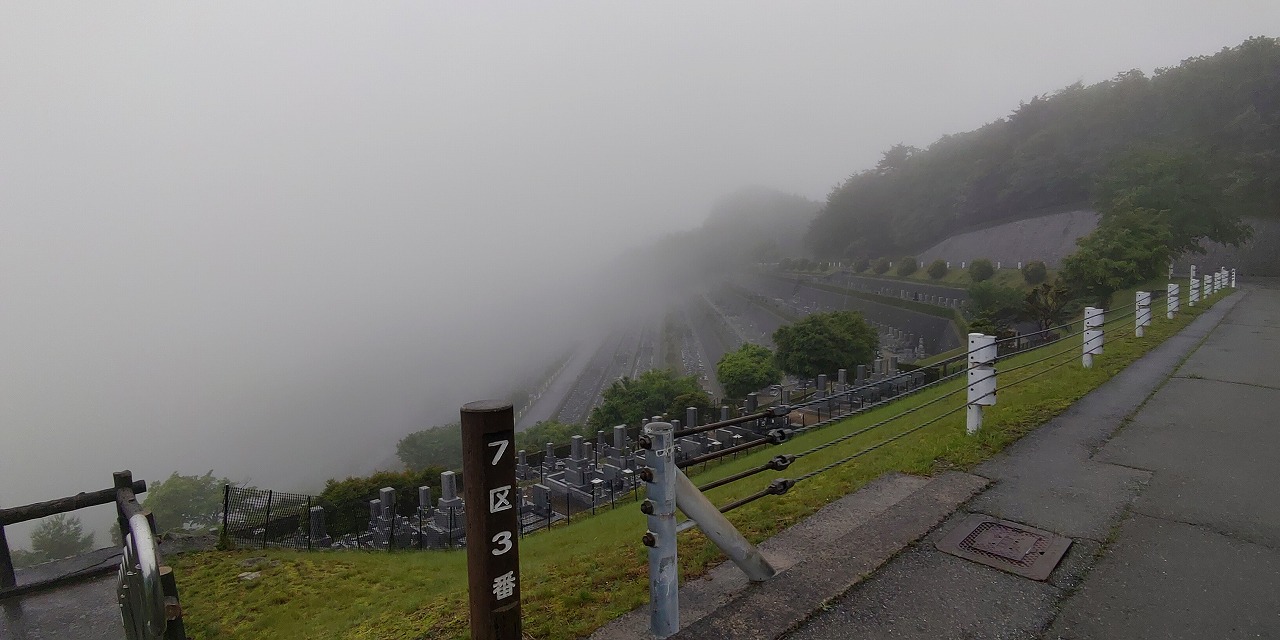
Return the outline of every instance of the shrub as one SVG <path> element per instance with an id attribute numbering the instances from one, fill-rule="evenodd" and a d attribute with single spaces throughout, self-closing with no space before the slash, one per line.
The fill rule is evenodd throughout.
<path id="1" fill-rule="evenodd" d="M 909 276 L 917 271 L 919 266 L 917 259 L 914 257 L 909 256 L 901 259 L 898 264 L 896 271 L 899 276 Z"/>
<path id="2" fill-rule="evenodd" d="M 853 267 L 854 271 L 858 273 L 865 272 L 870 268 L 871 264 L 869 259 L 865 258 L 859 258 L 854 262 Z"/>
<path id="3" fill-rule="evenodd" d="M 927 269 L 927 273 L 931 279 L 939 280 L 946 276 L 949 270 L 946 262 L 939 259 L 931 263 Z"/>
<path id="4" fill-rule="evenodd" d="M 1021 272 L 1026 283 L 1034 286 L 1044 282 L 1047 276 L 1047 267 L 1045 263 L 1041 261 L 1032 261 L 1027 263 L 1022 267 Z"/>
<path id="5" fill-rule="evenodd" d="M 983 258 L 972 261 L 968 267 L 971 279 L 975 283 L 984 281 L 993 277 L 995 271 L 992 262 L 988 259 Z"/>
<path id="6" fill-rule="evenodd" d="M 889 271 L 892 263 L 886 258 L 878 258 L 873 265 L 873 271 L 877 274 L 883 274 Z"/>

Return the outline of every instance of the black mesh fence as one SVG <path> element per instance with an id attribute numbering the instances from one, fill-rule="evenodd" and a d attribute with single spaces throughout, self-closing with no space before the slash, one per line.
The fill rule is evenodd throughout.
<path id="1" fill-rule="evenodd" d="M 226 537 L 238 546 L 307 548 L 309 543 L 309 516 L 314 497 L 306 495 L 249 488 L 234 487 L 229 485 L 224 488 L 224 507 L 223 530 Z"/>

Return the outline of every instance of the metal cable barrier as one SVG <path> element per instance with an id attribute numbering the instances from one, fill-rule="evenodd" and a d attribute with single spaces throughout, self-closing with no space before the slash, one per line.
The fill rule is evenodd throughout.
<path id="1" fill-rule="evenodd" d="M 964 374 L 969 382 L 884 418 L 795 453 L 781 453 L 758 465 L 694 487 L 680 469 L 721 455 L 715 452 L 676 462 L 675 436 L 701 433 L 727 425 L 723 422 L 678 430 L 669 423 L 657 421 L 646 424 L 640 444 L 648 450 L 640 477 L 646 484 L 647 497 L 640 507 L 648 517 L 648 528 L 642 540 L 649 547 L 650 569 L 651 634 L 663 639 L 679 631 L 678 584 L 675 537 L 679 532 L 698 527 L 753 581 L 768 580 L 776 571 L 722 514 L 768 496 L 785 494 L 796 486 L 936 424 L 962 411 L 967 412 L 966 432 L 974 436 L 981 427 L 984 407 L 995 405 L 998 391 L 1024 384 L 1077 361 L 1086 370 L 1103 351 L 1104 343 L 1140 338 L 1151 323 L 1151 293 L 1138 291 L 1133 308 L 1110 318 L 1105 310 L 1086 307 L 1083 321 L 1065 323 L 1028 334 L 1003 339 L 976 333 L 970 334 L 967 352 L 927 366 L 938 370 L 938 379 L 918 385 L 920 369 L 893 375 L 826 395 L 822 384 L 810 400 L 747 415 L 730 422 L 739 425 L 777 419 L 803 410 L 830 408 L 829 418 L 797 428 L 774 429 L 758 439 L 721 451 L 742 450 L 755 446 L 783 444 L 793 435 L 804 434 L 952 382 Z M 759 490 L 716 508 L 702 493 L 766 472 L 788 470 L 795 462 L 885 427 L 963 393 L 967 394 L 963 402 L 793 478 L 775 478 Z M 1205 275 L 1206 299 L 1220 288 L 1235 285 L 1234 274 L 1224 269 L 1211 279 Z M 1170 283 L 1165 296 L 1169 320 L 1179 311 L 1179 286 Z M 1003 369 L 1001 376 L 1023 372 L 1014 379 L 997 381 L 996 364 L 1016 357 L 1029 359 Z M 998 350 L 1000 344 L 1019 344 L 1030 338 L 1034 345 L 1001 355 Z M 872 398 L 870 394 L 899 383 L 898 392 Z M 966 367 L 946 375 L 949 366 L 963 360 Z M 690 517 L 685 522 L 676 523 L 676 508 Z M 1133 332 L 1120 328 L 1132 318 Z"/>

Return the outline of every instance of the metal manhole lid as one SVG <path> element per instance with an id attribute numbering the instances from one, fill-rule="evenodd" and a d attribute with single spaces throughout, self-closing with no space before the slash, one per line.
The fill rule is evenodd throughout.
<path id="1" fill-rule="evenodd" d="M 978 514 L 968 517 L 935 544 L 943 552 L 1036 580 L 1046 580 L 1072 543 L 1071 539 L 1018 523 Z"/>

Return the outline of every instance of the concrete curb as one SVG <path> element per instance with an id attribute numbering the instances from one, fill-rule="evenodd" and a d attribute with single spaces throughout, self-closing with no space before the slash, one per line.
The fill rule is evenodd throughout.
<path id="1" fill-rule="evenodd" d="M 989 481 L 979 476 L 957 472 L 946 472 L 931 479 L 924 486 L 875 517 L 827 545 L 817 548 L 807 558 L 768 582 L 751 585 L 742 595 L 681 630 L 673 638 L 683 640 L 714 638 L 748 639 L 777 637 L 806 620 L 827 602 L 847 591 L 901 550 L 926 534 L 961 505 L 986 486 Z"/>

